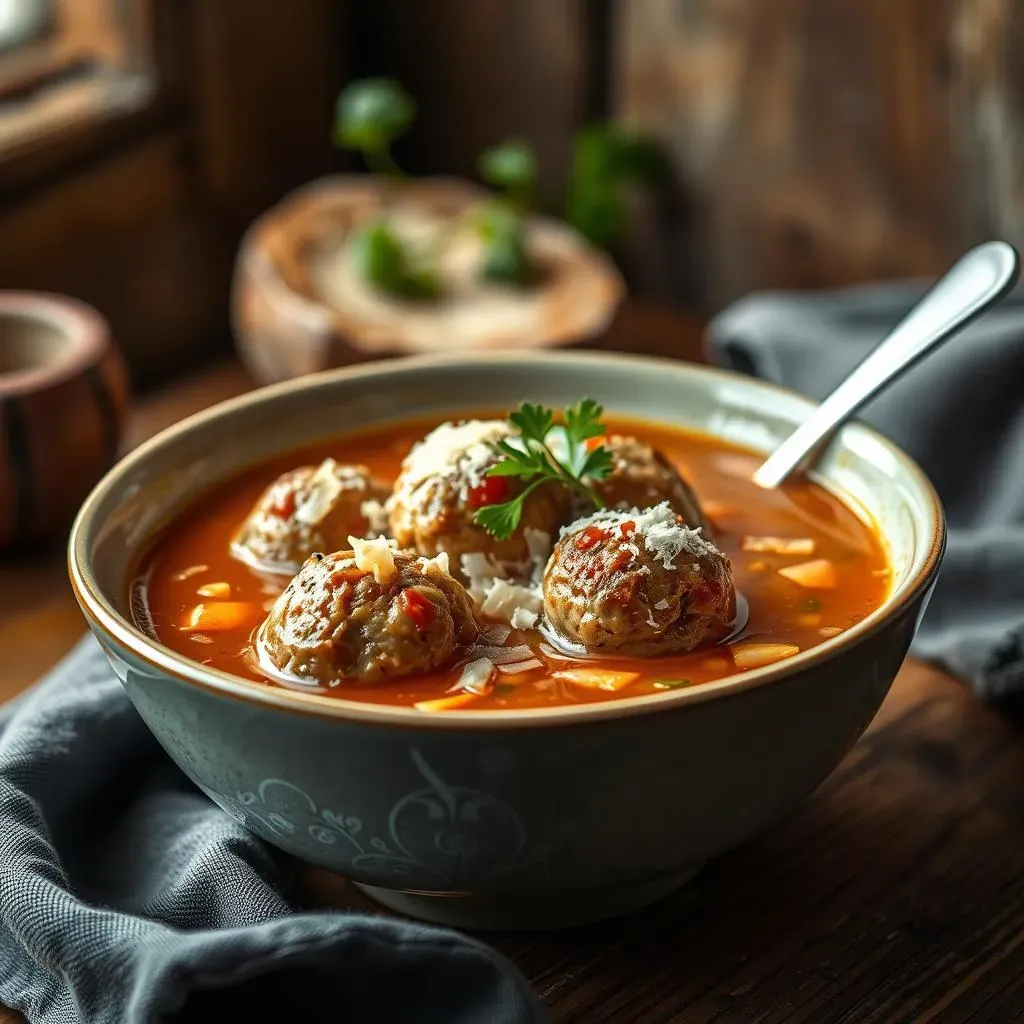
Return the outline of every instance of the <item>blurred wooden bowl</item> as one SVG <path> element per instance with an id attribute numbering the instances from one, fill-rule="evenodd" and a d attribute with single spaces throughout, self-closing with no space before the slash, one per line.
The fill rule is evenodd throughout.
<path id="1" fill-rule="evenodd" d="M 96 310 L 63 296 L 0 291 L 0 550 L 9 550 L 50 538 L 67 526 L 84 498 L 117 456 L 128 392 L 127 377 L 123 361 L 111 341 L 108 326 Z"/>
<path id="2" fill-rule="evenodd" d="M 240 247 L 233 290 L 232 317 L 238 353 L 256 378 L 267 383 L 356 362 L 403 354 L 443 353 L 454 354 L 497 349 L 563 346 L 588 341 L 604 331 L 624 296 L 624 284 L 612 261 L 564 223 L 538 217 L 529 218 L 527 241 L 542 274 L 537 286 L 522 290 L 478 281 L 480 243 L 473 231 L 464 227 L 445 248 L 440 271 L 445 297 L 434 302 L 409 302 L 378 294 L 355 273 L 347 243 L 351 230 L 388 207 L 388 218 L 427 238 L 432 227 L 455 223 L 490 193 L 457 178 L 404 181 L 397 192 L 390 182 L 373 176 L 339 176 L 318 180 L 297 191 L 254 223 Z"/>

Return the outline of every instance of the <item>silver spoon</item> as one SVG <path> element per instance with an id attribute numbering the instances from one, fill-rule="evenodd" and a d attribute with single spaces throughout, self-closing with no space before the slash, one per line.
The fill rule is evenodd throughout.
<path id="1" fill-rule="evenodd" d="M 1001 240 L 982 244 L 965 254 L 906 316 L 754 473 L 754 482 L 765 488 L 777 487 L 832 435 L 843 423 L 869 400 L 930 351 L 955 334 L 1006 295 L 1017 281 L 1020 260 L 1014 248 Z"/>

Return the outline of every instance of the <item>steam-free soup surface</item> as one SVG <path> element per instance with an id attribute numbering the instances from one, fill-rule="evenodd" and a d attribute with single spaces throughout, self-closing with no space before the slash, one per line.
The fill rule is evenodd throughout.
<path id="1" fill-rule="evenodd" d="M 529 646 L 539 663 L 524 672 L 497 672 L 492 690 L 467 704 L 474 709 L 504 709 L 585 703 L 660 692 L 719 679 L 812 648 L 857 623 L 882 603 L 889 585 L 889 570 L 881 545 L 869 526 L 834 496 L 809 480 L 797 480 L 769 492 L 750 482 L 761 457 L 705 436 L 658 425 L 605 417 L 609 432 L 633 434 L 664 452 L 693 487 L 714 530 L 715 542 L 729 559 L 745 620 L 727 641 L 683 655 L 660 657 L 603 656 L 597 660 L 574 658 L 557 649 L 536 629 L 514 630 L 504 644 Z M 460 677 L 465 659 L 441 673 L 362 685 L 319 687 L 308 682 L 276 680 L 261 672 L 253 655 L 253 634 L 285 582 L 261 575 L 231 555 L 231 540 L 261 492 L 282 472 L 328 458 L 367 466 L 375 477 L 390 483 L 397 477 L 403 457 L 438 421 L 420 420 L 350 435 L 270 461 L 203 496 L 158 537 L 139 567 L 132 594 L 139 624 L 170 648 L 201 663 L 273 686 L 282 685 L 372 703 L 410 706 L 445 697 Z M 230 602 L 242 618 L 229 628 L 206 632 L 189 626 L 197 603 Z M 617 680 L 618 689 L 579 685 L 555 673 L 595 667 Z"/>

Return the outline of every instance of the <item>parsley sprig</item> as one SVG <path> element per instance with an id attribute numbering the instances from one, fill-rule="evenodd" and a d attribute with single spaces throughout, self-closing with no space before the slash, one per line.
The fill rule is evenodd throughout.
<path id="1" fill-rule="evenodd" d="M 519 526 L 525 502 L 531 493 L 545 483 L 555 482 L 585 495 L 597 509 L 605 508 L 605 503 L 586 481 L 605 479 L 613 466 L 612 452 L 602 444 L 590 448 L 587 442 L 604 434 L 606 428 L 600 421 L 603 407 L 592 399 L 586 398 L 564 411 L 564 424 L 555 424 L 553 410 L 539 404 L 523 403 L 518 410 L 509 415 L 509 421 L 519 434 L 490 445 L 500 460 L 486 472 L 488 476 L 517 477 L 528 483 L 522 492 L 508 501 L 484 506 L 475 512 L 474 521 L 500 540 L 508 539 Z M 556 455 L 554 439 L 560 436 L 564 443 L 564 456 Z"/>

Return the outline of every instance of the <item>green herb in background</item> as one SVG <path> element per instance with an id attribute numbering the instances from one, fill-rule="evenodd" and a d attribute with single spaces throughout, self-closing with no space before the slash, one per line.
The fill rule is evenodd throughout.
<path id="1" fill-rule="evenodd" d="M 582 128 L 575 139 L 567 202 L 567 220 L 595 245 L 605 248 L 619 241 L 625 230 L 628 218 L 627 191 L 629 187 L 661 185 L 668 179 L 669 171 L 666 156 L 655 141 L 631 128 L 613 123 Z"/>
<path id="2" fill-rule="evenodd" d="M 585 494 L 597 509 L 605 508 L 604 501 L 585 481 L 602 479 L 610 472 L 613 462 L 612 453 L 603 445 L 589 447 L 587 441 L 605 434 L 605 426 L 599 421 L 604 409 L 593 399 L 584 399 L 576 405 L 565 410 L 565 425 L 555 425 L 553 410 L 538 404 L 524 403 L 507 418 L 519 433 L 515 438 L 496 442 L 492 447 L 502 460 L 489 469 L 487 475 L 517 477 L 527 482 L 527 487 L 512 500 L 481 507 L 474 515 L 474 521 L 500 540 L 509 538 L 519 526 L 525 501 L 531 492 L 546 482 L 554 482 Z M 566 456 L 561 460 L 551 448 L 551 435 L 556 431 L 560 432 L 566 444 Z"/>
<path id="3" fill-rule="evenodd" d="M 439 293 L 439 284 L 435 275 L 427 268 L 415 268 L 411 266 L 405 250 L 391 228 L 383 221 L 378 219 L 354 232 L 353 245 L 355 261 L 359 274 L 369 283 L 385 293 L 408 299 L 419 300 L 435 298 Z"/>
<path id="4" fill-rule="evenodd" d="M 536 271 L 527 249 L 525 220 L 522 214 L 504 200 L 497 199 L 483 203 L 475 217 L 478 233 L 485 243 L 480 275 L 487 280 L 524 287 L 531 285 L 536 280 Z"/>
<path id="5" fill-rule="evenodd" d="M 416 116 L 416 104 L 399 83 L 389 78 L 372 78 L 353 81 L 339 95 L 335 110 L 334 141 L 342 148 L 358 151 L 370 171 L 396 178 L 403 176 L 390 150 L 394 141 L 408 130 Z M 441 290 L 436 274 L 427 267 L 415 267 L 403 243 L 381 216 L 353 232 L 352 243 L 357 270 L 366 283 L 385 294 L 411 300 L 435 299 Z"/>
<path id="6" fill-rule="evenodd" d="M 537 167 L 535 155 L 527 143 L 518 139 L 510 139 L 485 151 L 479 159 L 479 171 L 482 179 L 496 188 L 503 190 L 507 198 L 522 210 L 527 210 L 532 207 L 536 185 Z"/>
<path id="7" fill-rule="evenodd" d="M 536 159 L 530 147 L 521 140 L 511 139 L 486 151 L 480 158 L 479 169 L 483 180 L 504 192 L 504 196 L 484 203 L 476 218 L 478 231 L 485 244 L 480 274 L 486 280 L 523 287 L 527 287 L 535 282 L 537 274 L 526 243 L 526 215 L 533 203 L 537 173 Z"/>
<path id="8" fill-rule="evenodd" d="M 657 143 L 633 129 L 613 122 L 585 127 L 575 138 L 567 191 L 565 219 L 593 244 L 607 249 L 620 240 L 627 226 L 629 188 L 662 184 L 669 175 L 667 159 Z M 479 159 L 480 178 L 501 192 L 470 214 L 484 246 L 478 273 L 483 280 L 524 288 L 537 284 L 539 275 L 528 244 L 527 219 L 534 205 L 538 177 L 536 156 L 527 142 L 513 137 L 484 152 Z M 382 77 L 357 80 L 349 84 L 337 98 L 333 136 L 338 146 L 359 152 L 369 170 L 394 178 L 403 176 L 392 154 L 392 145 L 415 122 L 416 103 L 397 80 Z M 383 293 L 407 299 L 435 299 L 440 293 L 439 276 L 433 267 L 462 222 L 455 222 L 440 231 L 434 244 L 414 261 L 391 226 L 380 219 L 354 233 L 357 267 L 365 280 Z"/>
<path id="9" fill-rule="evenodd" d="M 397 81 L 387 78 L 370 78 L 353 81 L 340 93 L 336 105 L 333 137 L 336 144 L 343 148 L 360 152 L 368 168 L 376 173 L 398 176 L 401 172 L 390 151 L 394 141 L 407 131 L 414 121 L 417 110 L 414 100 Z"/>

